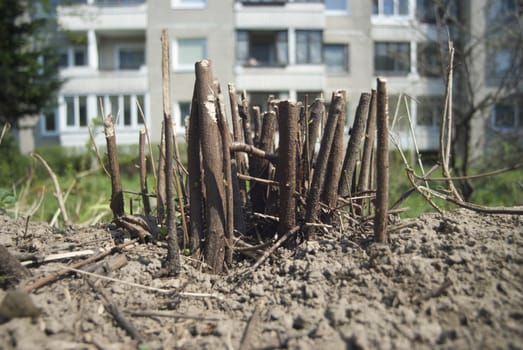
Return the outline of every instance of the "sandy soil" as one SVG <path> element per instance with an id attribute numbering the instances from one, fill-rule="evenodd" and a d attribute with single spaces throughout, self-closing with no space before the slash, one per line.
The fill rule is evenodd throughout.
<path id="1" fill-rule="evenodd" d="M 89 284 L 86 275 L 71 275 L 35 291 L 30 296 L 42 312 L 38 318 L 16 318 L 0 325 L 0 349 L 133 349 L 138 345 L 117 324 L 104 306 L 104 292 L 132 323 L 145 343 L 140 349 L 238 349 L 245 332 L 244 349 L 523 349 L 523 217 L 481 215 L 465 210 L 457 210 L 443 215 L 425 215 L 417 219 L 401 220 L 392 225 L 390 247 L 371 243 L 370 233 L 333 230 L 320 236 L 317 241 L 304 243 L 294 251 L 280 249 L 275 257 L 252 273 L 245 273 L 254 262 L 248 259 L 237 262 L 226 276 L 212 276 L 188 258 L 183 258 L 183 270 L 178 279 L 155 278 L 166 250 L 164 242 L 130 246 L 120 253 L 127 258 L 127 265 L 108 274 L 112 278 L 158 289 L 144 289 L 135 285 L 91 278 L 95 283 Z M 42 256 L 62 252 L 112 247 L 122 234 L 105 229 L 72 227 L 61 232 L 43 224 L 31 223 L 24 237 L 25 223 L 0 216 L 0 240 L 13 254 L 36 253 Z M 60 269 L 68 260 L 31 266 L 32 280 Z M 139 316 L 139 312 L 156 314 L 152 316 Z"/>

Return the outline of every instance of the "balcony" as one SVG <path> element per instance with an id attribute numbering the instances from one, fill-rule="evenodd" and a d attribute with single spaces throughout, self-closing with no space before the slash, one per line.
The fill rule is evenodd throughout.
<path id="1" fill-rule="evenodd" d="M 243 4 L 241 5 L 250 6 L 282 6 L 288 3 L 319 3 L 321 4 L 325 2 L 322 0 L 238 0 L 237 2 Z"/>
<path id="2" fill-rule="evenodd" d="M 95 6 L 106 7 L 116 7 L 129 6 L 133 6 L 145 4 L 145 0 L 94 0 L 94 4 Z"/>
<path id="3" fill-rule="evenodd" d="M 264 1 L 260 0 L 254 1 L 249 1 L 243 0 L 235 3 L 235 22 L 237 28 L 267 29 L 281 26 L 283 23 L 287 27 L 297 27 L 305 29 L 314 28 L 322 28 L 325 24 L 325 6 L 323 1 L 288 1 L 278 0 Z"/>
<path id="4" fill-rule="evenodd" d="M 137 29 L 146 30 L 147 6 L 144 0 L 88 0 L 90 1 L 76 2 L 74 6 L 57 6 L 58 23 L 68 30 L 82 31 L 91 29 L 98 30 L 124 30 Z"/>
<path id="5" fill-rule="evenodd" d="M 289 89 L 300 90 L 311 90 L 309 91 L 323 90 L 325 86 L 325 67 L 322 63 L 315 65 L 294 65 L 282 67 L 269 67 L 259 68 L 244 66 L 239 66 L 235 67 L 236 81 L 236 85 L 248 91 L 288 91 Z"/>

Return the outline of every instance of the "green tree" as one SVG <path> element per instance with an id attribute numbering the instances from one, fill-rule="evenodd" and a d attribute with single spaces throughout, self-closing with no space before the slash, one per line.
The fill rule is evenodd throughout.
<path id="1" fill-rule="evenodd" d="M 8 122 L 16 126 L 19 119 L 27 115 L 34 115 L 52 107 L 56 100 L 55 96 L 61 85 L 61 81 L 59 77 L 59 52 L 56 47 L 56 39 L 57 28 L 56 21 L 49 14 L 50 4 L 43 0 L 0 0 L 0 125 Z"/>

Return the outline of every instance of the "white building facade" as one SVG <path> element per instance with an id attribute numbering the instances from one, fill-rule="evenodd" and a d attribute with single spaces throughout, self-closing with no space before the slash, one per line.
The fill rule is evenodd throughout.
<path id="1" fill-rule="evenodd" d="M 213 62 L 213 72 L 225 92 L 227 83 L 233 82 L 238 91 L 246 91 L 252 104 L 263 104 L 269 95 L 282 99 L 302 100 L 306 94 L 311 99 L 322 95 L 328 103 L 332 91 L 339 89 L 347 90 L 349 99 L 348 124 L 352 121 L 360 93 L 374 88 L 377 75 L 387 77 L 392 115 L 397 114 L 404 124 L 410 120 L 419 149 L 428 151 L 438 149 L 439 124 L 445 89 L 437 50 L 428 43 L 443 39 L 434 14 L 434 0 L 165 0 L 75 0 L 72 5 L 57 6 L 58 21 L 69 34 L 70 38 L 62 53 L 62 75 L 66 80 L 59 98 L 57 111 L 51 115 L 43 116 L 37 133 L 37 144 L 58 143 L 67 146 L 83 146 L 89 139 L 88 126 L 102 115 L 101 108 L 117 117 L 117 138 L 120 145 L 137 143 L 139 129 L 147 122 L 154 143 L 160 140 L 162 114 L 160 33 L 166 28 L 170 36 L 172 73 L 171 78 L 173 111 L 178 133 L 184 134 L 184 117 L 189 114 L 194 82 L 194 62 L 207 57 Z M 472 19 L 468 26 L 484 26 L 489 15 L 489 0 L 455 2 L 446 8 L 453 15 Z M 520 99 L 516 98 L 509 108 L 495 108 L 484 111 L 486 123 L 502 123 L 506 130 L 522 128 Z M 413 139 L 405 128 L 397 133 L 403 148 L 413 148 Z M 502 51 L 491 63 L 501 69 L 507 64 Z M 518 6 L 513 0 L 498 0 L 504 7 Z M 487 56 L 480 63 L 482 68 L 489 65 Z M 481 124 L 474 132 L 481 134 L 485 129 Z M 514 114 L 500 117 L 496 112 Z M 98 129 L 97 138 L 103 138 Z M 145 120 L 138 107 L 143 109 Z"/>

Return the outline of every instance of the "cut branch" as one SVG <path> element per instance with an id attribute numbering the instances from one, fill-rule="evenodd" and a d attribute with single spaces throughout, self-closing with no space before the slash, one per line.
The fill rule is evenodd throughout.
<path id="1" fill-rule="evenodd" d="M 278 155 L 272 154 L 251 145 L 241 143 L 233 142 L 230 146 L 230 151 L 233 152 L 243 152 L 248 153 L 253 155 L 267 160 L 274 164 L 277 164 L 278 160 Z"/>
<path id="2" fill-rule="evenodd" d="M 339 195 L 343 197 L 348 195 L 352 192 L 351 187 L 355 173 L 356 164 L 360 154 L 361 143 L 363 138 L 366 124 L 366 120 L 368 116 L 369 107 L 371 95 L 368 93 L 362 93 L 360 99 L 351 131 L 343 164 L 343 170 L 340 181 L 338 191 Z"/>
<path id="3" fill-rule="evenodd" d="M 389 160 L 388 147 L 389 143 L 388 120 L 388 101 L 386 80 L 379 78 L 377 80 L 377 182 L 376 205 L 376 213 L 374 221 L 374 232 L 376 241 L 382 243 L 387 243 L 388 239 L 387 232 L 387 211 L 389 180 Z"/>
<path id="4" fill-rule="evenodd" d="M 174 197 L 174 168 L 173 164 L 174 154 L 174 145 L 173 124 L 171 115 L 170 94 L 170 76 L 169 49 L 167 31 L 163 29 L 161 38 L 162 46 L 162 86 L 165 140 L 165 172 L 166 194 L 167 216 L 167 245 L 168 251 L 165 263 L 168 276 L 177 276 L 181 269 L 180 262 L 180 255 L 177 237 L 176 226 L 175 200 Z"/>

